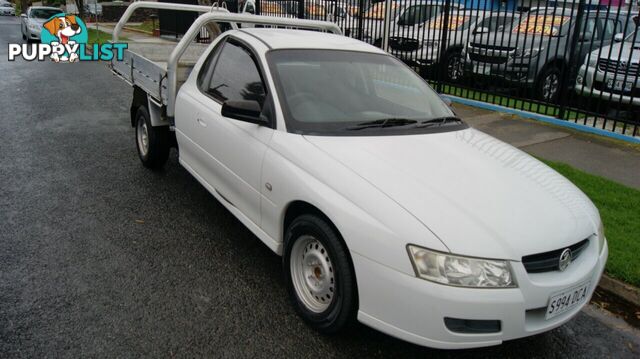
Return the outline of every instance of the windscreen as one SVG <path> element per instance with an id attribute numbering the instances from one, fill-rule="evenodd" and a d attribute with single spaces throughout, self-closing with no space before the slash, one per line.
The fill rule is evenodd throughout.
<path id="1" fill-rule="evenodd" d="M 531 14 L 523 19 L 513 30 L 514 33 L 525 33 L 537 35 L 553 36 L 557 36 L 561 34 L 563 25 L 567 24 L 571 18 L 568 16 L 564 16 L 552 14 L 544 14 L 540 15 L 536 14 Z"/>
<path id="2" fill-rule="evenodd" d="M 415 125 L 430 119 L 455 116 L 450 109 L 421 77 L 397 59 L 390 55 L 336 50 L 275 50 L 268 53 L 268 62 L 275 80 L 286 121 L 288 131 L 318 134 L 347 134 L 352 126 L 372 121 L 381 121 L 389 119 L 406 121 Z M 389 133 L 386 128 L 374 128 L 367 132 L 384 134 Z M 410 134 L 413 127 L 407 126 L 400 129 Z"/>
<path id="3" fill-rule="evenodd" d="M 437 5 L 417 5 L 409 7 L 402 13 L 398 19 L 398 25 L 406 26 L 410 26 L 423 23 L 439 14 L 442 7 Z"/>
<path id="4" fill-rule="evenodd" d="M 447 29 L 456 31 L 457 30 L 463 30 L 468 28 L 470 24 L 476 18 L 469 15 L 460 15 L 452 14 L 449 18 L 449 25 Z M 444 24 L 444 16 L 445 15 L 441 14 L 431 22 L 430 21 L 429 28 L 436 29 L 442 29 Z"/>
<path id="5" fill-rule="evenodd" d="M 365 13 L 363 17 L 366 19 L 383 20 L 385 16 L 386 11 L 386 7 L 384 2 L 378 2 L 370 7 Z M 393 18 L 397 12 L 398 8 L 399 8 L 397 3 L 391 3 L 391 14 Z"/>
<path id="6" fill-rule="evenodd" d="M 44 19 L 48 19 L 53 16 L 62 13 L 62 11 L 57 9 L 32 9 L 31 12 L 31 17 L 33 18 Z"/>

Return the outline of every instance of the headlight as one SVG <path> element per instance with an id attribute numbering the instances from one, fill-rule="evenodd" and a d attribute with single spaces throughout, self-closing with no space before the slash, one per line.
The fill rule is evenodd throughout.
<path id="1" fill-rule="evenodd" d="M 544 48 L 540 47 L 542 48 L 536 48 L 516 49 L 513 56 L 515 57 L 528 58 L 532 58 L 537 56 Z"/>
<path id="2" fill-rule="evenodd" d="M 510 264 L 508 261 L 490 259 L 484 259 L 467 257 L 443 253 L 430 250 L 412 245 L 408 245 L 407 247 L 416 275 L 420 278 L 435 282 L 454 286 L 484 288 L 512 288 L 517 286 L 513 277 Z"/>
<path id="3" fill-rule="evenodd" d="M 30 30 L 36 31 L 40 29 L 40 26 L 37 24 L 31 23 L 30 22 L 28 26 Z"/>
<path id="4" fill-rule="evenodd" d="M 600 221 L 600 225 L 599 226 L 597 235 L 598 237 L 599 249 L 599 253 L 601 253 L 603 249 L 605 242 L 606 241 L 604 233 L 604 229 L 602 221 Z"/>
<path id="5" fill-rule="evenodd" d="M 597 64 L 598 60 L 598 56 L 596 55 L 588 54 L 590 55 L 587 55 L 589 59 L 588 60 L 588 65 L 591 67 L 595 67 Z"/>

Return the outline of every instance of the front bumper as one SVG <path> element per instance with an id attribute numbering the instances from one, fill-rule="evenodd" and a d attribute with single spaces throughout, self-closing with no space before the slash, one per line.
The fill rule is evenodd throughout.
<path id="1" fill-rule="evenodd" d="M 474 60 L 467 56 L 464 62 L 464 73 L 472 77 L 477 77 L 494 79 L 498 79 L 506 83 L 520 86 L 524 85 L 529 87 L 534 85 L 536 78 L 536 72 L 533 70 L 534 66 L 530 62 L 520 61 L 511 59 L 501 63 L 485 62 Z"/>
<path id="2" fill-rule="evenodd" d="M 583 65 L 579 68 L 575 89 L 577 93 L 583 96 L 601 99 L 610 102 L 636 106 L 640 106 L 640 78 L 634 74 L 616 74 L 610 73 L 606 74 L 602 71 L 597 70 L 596 66 L 587 66 Z M 632 82 L 634 87 L 629 91 L 625 91 L 621 89 L 620 91 L 612 90 L 605 85 L 608 79 L 619 80 L 623 82 Z"/>
<path id="3" fill-rule="evenodd" d="M 426 47 L 422 47 L 412 51 L 403 51 L 394 49 L 390 47 L 388 52 L 390 53 L 406 63 L 417 66 L 429 66 L 433 65 L 437 63 L 439 58 L 439 48 Z"/>
<path id="4" fill-rule="evenodd" d="M 29 29 L 27 29 L 27 35 L 29 39 L 36 40 L 40 40 L 40 31 L 36 31 Z"/>
<path id="5" fill-rule="evenodd" d="M 588 301 L 556 317 L 545 320 L 546 307 L 552 295 L 589 280 L 588 300 L 590 298 L 602 275 L 608 254 L 607 242 L 599 254 L 597 238 L 593 235 L 585 252 L 563 272 L 527 273 L 521 262 L 511 262 L 518 284 L 518 288 L 498 289 L 480 289 L 453 287 L 434 283 L 402 273 L 352 252 L 358 283 L 360 303 L 358 318 L 362 323 L 395 337 L 415 344 L 442 349 L 457 349 L 497 345 L 504 341 L 538 334 L 560 326 L 575 316 Z M 449 331 L 444 322 L 445 317 L 475 320 L 500 321 L 500 330 L 493 333 L 465 334 Z"/>

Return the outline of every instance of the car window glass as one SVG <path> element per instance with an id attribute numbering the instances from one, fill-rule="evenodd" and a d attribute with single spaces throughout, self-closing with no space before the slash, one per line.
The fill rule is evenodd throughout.
<path id="1" fill-rule="evenodd" d="M 585 39 L 598 39 L 598 34 L 596 30 L 595 32 L 596 26 L 596 19 L 594 18 L 589 18 L 584 22 L 583 29 L 581 33 L 585 34 Z"/>
<path id="2" fill-rule="evenodd" d="M 265 99 L 265 89 L 258 69 L 250 52 L 242 46 L 233 42 L 226 42 L 223 46 L 215 65 L 211 79 L 205 90 L 209 95 L 221 101 L 234 100 L 256 100 L 262 107 Z"/>
<path id="3" fill-rule="evenodd" d="M 440 13 L 442 7 L 431 5 L 416 5 L 408 8 L 399 18 L 397 24 L 404 26 L 409 26 L 423 23 Z"/>
<path id="4" fill-rule="evenodd" d="M 611 19 L 598 19 L 598 24 L 600 28 L 598 32 L 602 35 L 601 38 L 606 39 L 610 39 L 613 37 L 614 31 L 614 21 Z"/>
<path id="5" fill-rule="evenodd" d="M 254 3 L 247 3 L 247 5 L 245 9 L 246 12 L 253 14 L 255 14 L 255 8 L 253 4 Z"/>
<path id="6" fill-rule="evenodd" d="M 55 15 L 62 13 L 62 11 L 57 9 L 32 9 L 29 16 L 30 18 L 47 19 Z"/>
<path id="7" fill-rule="evenodd" d="M 198 75 L 197 84 L 201 91 L 206 92 L 208 83 L 204 83 L 210 79 L 213 69 L 220 52 L 226 40 L 227 39 L 221 39 L 219 43 L 216 46 L 211 52 L 203 64 Z"/>
<path id="8" fill-rule="evenodd" d="M 512 16 L 495 16 L 482 20 L 475 28 L 482 28 L 482 27 L 486 28 L 491 32 L 502 31 L 506 28 L 510 26 L 512 21 Z"/>

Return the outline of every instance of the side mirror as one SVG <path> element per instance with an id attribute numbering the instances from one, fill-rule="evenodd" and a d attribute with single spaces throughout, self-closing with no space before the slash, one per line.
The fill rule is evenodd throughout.
<path id="1" fill-rule="evenodd" d="M 258 102 L 253 100 L 243 100 L 241 101 L 225 101 L 222 106 L 221 111 L 222 116 L 260 125 L 267 125 L 268 121 L 260 115 L 262 111 Z"/>
<path id="2" fill-rule="evenodd" d="M 23 13 L 19 16 L 22 18 L 27 18 L 27 15 Z"/>
<path id="3" fill-rule="evenodd" d="M 613 39 L 614 39 L 615 42 L 622 42 L 624 39 L 624 34 L 622 33 L 618 33 L 616 34 L 615 34 Z"/>

